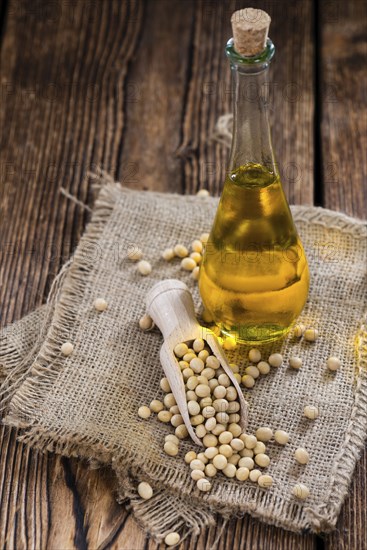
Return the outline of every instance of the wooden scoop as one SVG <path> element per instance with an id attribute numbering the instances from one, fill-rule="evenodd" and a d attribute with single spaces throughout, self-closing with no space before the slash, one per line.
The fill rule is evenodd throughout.
<path id="1" fill-rule="evenodd" d="M 147 312 L 162 332 L 164 340 L 160 353 L 160 358 L 162 366 L 187 429 L 193 441 L 198 445 L 202 445 L 191 424 L 187 404 L 185 387 L 180 367 L 173 351 L 177 344 L 194 340 L 200 338 L 206 341 L 213 353 L 219 360 L 223 369 L 237 390 L 240 407 L 241 418 L 240 423 L 242 430 L 246 431 L 248 416 L 248 405 L 234 376 L 224 352 L 215 334 L 209 329 L 200 325 L 196 319 L 192 296 L 186 285 L 179 280 L 169 279 L 157 283 L 149 292 L 146 300 Z"/>

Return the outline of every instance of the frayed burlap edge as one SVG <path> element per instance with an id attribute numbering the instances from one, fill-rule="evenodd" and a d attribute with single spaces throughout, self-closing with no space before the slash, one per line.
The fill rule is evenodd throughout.
<path id="1" fill-rule="evenodd" d="M 118 502 L 125 504 L 128 510 L 132 511 L 136 520 L 143 529 L 150 535 L 158 540 L 162 540 L 168 533 L 174 531 L 182 534 L 181 542 L 188 536 L 198 537 L 203 528 L 217 525 L 217 518 L 210 509 L 204 506 L 193 507 L 191 499 L 184 498 L 184 500 L 179 493 L 174 494 L 164 489 L 154 488 L 153 497 L 148 500 L 144 500 L 138 495 L 136 487 L 137 483 L 136 479 L 127 474 L 124 479 L 120 479 L 119 487 Z M 145 478 L 140 475 L 137 479 L 141 480 Z M 223 518 L 223 522 L 227 522 L 229 518 Z M 162 502 L 166 502 L 167 506 L 162 506 Z"/>
<path id="2" fill-rule="evenodd" d="M 47 303 L 42 306 L 45 315 L 40 316 L 38 309 L 29 315 L 35 319 L 39 317 L 40 322 L 39 329 L 35 335 L 35 340 L 25 355 L 21 355 L 16 347 L 10 347 L 7 335 L 7 330 L 17 330 L 19 325 L 15 323 L 1 333 L 0 340 L 0 413 L 4 411 L 15 393 L 21 386 L 30 372 L 30 368 L 38 354 L 47 335 L 50 326 L 54 311 L 54 304 L 57 302 L 64 279 L 73 260 L 68 260 L 63 266 L 53 282 L 48 296 Z"/>
<path id="3" fill-rule="evenodd" d="M 18 414 L 13 417 L 12 411 L 15 407 L 26 419 L 31 408 L 30 400 L 39 394 L 40 388 L 47 391 L 52 385 L 59 373 L 59 369 L 54 360 L 59 355 L 61 346 L 70 327 L 75 321 L 78 311 L 78 298 L 83 294 L 85 282 L 88 278 L 93 268 L 93 262 L 88 263 L 83 256 L 83 251 L 96 244 L 101 233 L 113 209 L 121 188 L 120 184 L 112 182 L 110 178 L 104 181 L 96 176 L 97 184 L 100 188 L 91 220 L 70 263 L 63 277 L 62 293 L 57 292 L 57 298 L 54 305 L 52 321 L 49 325 L 44 338 L 44 343 L 36 357 L 32 367 L 25 374 L 26 378 L 18 390 L 13 396 L 8 406 L 8 413 L 2 422 L 24 430 L 19 440 L 41 450 L 53 451 L 66 456 L 81 456 L 97 460 L 104 463 L 111 461 L 110 451 L 99 442 L 91 438 L 84 438 L 65 433 L 61 430 L 46 435 L 43 426 L 31 426 L 29 422 L 20 420 Z M 8 381 L 7 388 L 7 393 L 13 393 L 16 387 Z M 3 399 L 1 406 L 6 406 L 7 400 Z M 9 359 L 4 355 L 4 362 Z"/>
<path id="4" fill-rule="evenodd" d="M 0 335 L 0 413 L 4 411 L 12 397 L 24 381 L 27 376 L 31 373 L 30 367 L 37 358 L 42 345 L 47 336 L 54 313 L 54 305 L 58 300 L 60 292 L 64 279 L 68 272 L 73 260 L 72 256 L 62 267 L 60 271 L 54 280 L 47 298 L 47 303 L 28 315 L 38 318 L 38 309 L 43 308 L 45 314 L 40 317 L 41 323 L 38 331 L 35 335 L 35 341 L 25 355 L 21 355 L 16 347 L 10 347 L 9 340 L 6 333 L 10 330 L 17 330 L 18 325 L 17 322 L 10 325 L 3 330 Z M 110 184 L 120 189 L 120 186 L 107 172 L 100 168 L 94 173 L 88 172 L 87 176 L 92 180 L 92 191 L 95 199 L 102 187 Z M 78 206 L 92 213 L 91 208 L 69 193 L 64 188 L 60 187 L 59 192 Z"/>
<path id="5" fill-rule="evenodd" d="M 20 321 L 17 321 L 1 330 L 0 335 L 0 393 L 2 394 L 5 408 L 6 400 L 11 398 L 12 394 L 8 387 L 16 389 L 13 385 L 17 384 L 19 379 L 23 379 L 39 350 L 42 343 L 41 336 L 42 328 L 45 329 L 47 321 L 44 317 L 48 316 L 48 305 L 43 305 L 28 315 Z M 24 354 L 15 344 L 15 339 L 11 337 L 14 331 L 23 330 L 18 327 L 27 318 L 33 327 L 40 319 L 41 323 L 39 332 L 35 331 L 32 335 L 35 339 L 28 350 Z"/>
<path id="6" fill-rule="evenodd" d="M 12 403 L 27 416 L 27 410 L 32 411 L 30 397 L 36 397 L 40 387 L 44 390 L 52 386 L 52 380 L 59 375 L 53 361 L 64 339 L 64 332 L 76 318 L 78 310 L 78 299 L 82 296 L 86 281 L 93 267 L 86 265 L 76 250 L 75 261 L 71 265 L 64 280 L 61 296 L 55 306 L 55 312 L 47 343 L 37 359 L 38 366 L 34 366 L 30 371 L 30 375 L 12 400 L 5 423 L 25 429 L 19 439 L 25 443 L 41 450 L 54 451 L 67 456 L 82 456 L 88 459 L 96 459 L 104 463 L 114 458 L 114 449 L 108 449 L 92 437 L 82 437 L 61 430 L 51 433 L 41 426 L 20 421 L 18 415 L 12 417 Z M 248 512 L 270 523 L 293 530 L 311 529 L 318 532 L 332 528 L 347 492 L 350 479 L 365 438 L 367 414 L 366 348 L 367 344 L 365 323 L 359 337 L 359 361 L 360 375 L 357 386 L 356 401 L 344 445 L 332 467 L 333 474 L 329 502 L 325 505 L 316 509 L 301 506 L 295 503 L 289 504 L 265 491 L 261 495 L 257 495 L 257 503 L 240 502 L 227 510 L 232 514 Z M 356 239 L 365 237 L 363 223 L 347 216 L 319 208 L 309 207 L 298 207 L 292 210 L 297 214 L 295 220 L 317 223 L 352 234 Z M 121 186 L 108 180 L 101 190 L 93 214 L 92 220 L 80 243 L 81 247 L 96 243 L 113 208 L 117 198 L 121 198 Z M 178 489 L 196 502 L 223 514 L 223 510 L 219 494 L 214 498 L 208 495 L 198 498 L 193 495 L 190 480 L 184 486 L 176 484 L 176 479 L 167 479 L 167 470 L 149 464 L 149 475 L 155 487 L 174 491 Z M 147 458 L 143 456 L 140 463 L 126 451 L 119 454 L 119 459 L 114 462 L 138 479 L 144 475 Z M 286 513 L 292 518 L 289 522 L 283 519 Z M 120 497 L 125 498 L 124 489 Z M 48 380 L 43 380 L 46 373 Z"/>

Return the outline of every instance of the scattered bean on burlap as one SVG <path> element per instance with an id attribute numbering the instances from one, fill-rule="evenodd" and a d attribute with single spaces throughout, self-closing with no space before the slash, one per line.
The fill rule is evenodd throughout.
<path id="1" fill-rule="evenodd" d="M 268 346 L 264 352 L 279 351 L 284 355 L 283 365 L 258 381 L 245 395 L 250 405 L 250 432 L 263 425 L 289 432 L 291 437 L 288 445 L 267 444 L 271 462 L 268 471 L 275 481 L 271 488 L 263 489 L 250 482 L 240 482 L 217 475 L 210 493 L 199 493 L 182 457 L 193 447 L 189 439 L 181 443 L 179 457 L 168 457 L 163 451 L 164 436 L 172 432 L 172 427 L 159 422 L 154 414 L 146 421 L 137 417 L 137 408 L 162 395 L 159 384 L 162 374 L 158 356 L 162 338 L 158 330 L 142 333 L 138 321 L 144 313 L 145 295 L 154 283 L 165 278 L 181 278 L 192 290 L 198 313 L 200 306 L 197 284 L 180 266 L 178 259 L 167 262 L 160 257 L 161 251 L 178 243 L 187 245 L 201 233 L 210 229 L 218 199 L 132 191 L 121 188 L 118 184 L 104 180 L 90 222 L 73 258 L 54 293 L 50 318 L 44 338 L 29 353 L 23 335 L 32 328 L 25 318 L 21 344 L 17 339 L 17 331 L 8 330 L 0 338 L 0 368 L 2 372 L 2 395 L 7 407 L 6 424 L 22 428 L 20 439 L 31 446 L 68 455 L 85 457 L 112 464 L 117 476 L 116 490 L 120 500 L 129 497 L 136 516 L 148 532 L 160 539 L 173 529 L 184 535 L 216 520 L 216 512 L 226 517 L 247 512 L 267 522 L 296 531 L 308 528 L 314 531 L 327 530 L 334 526 L 349 485 L 357 457 L 366 437 L 367 402 L 365 308 L 366 231 L 363 223 L 338 213 L 314 207 L 293 207 L 292 211 L 307 253 L 312 276 L 310 296 L 301 321 L 320 330 L 316 344 L 290 337 L 281 345 Z M 133 247 L 140 247 L 153 269 L 149 276 L 141 276 L 127 254 Z M 141 480 L 148 481 L 154 488 L 154 502 L 140 500 L 133 485 Z M 295 483 L 305 483 L 310 489 L 310 497 L 301 503 L 291 494 Z M 300 447 L 313 450 L 308 465 L 299 465 L 294 459 L 294 451 Z M 247 348 L 240 347 L 228 353 L 231 362 L 246 366 Z M 317 405 L 321 414 L 314 422 L 305 418 L 302 411 L 306 405 Z M 336 373 L 327 369 L 326 360 L 336 354 L 343 362 Z M 288 367 L 290 356 L 302 357 L 303 366 L 299 371 Z M 107 311 L 99 312 L 92 305 L 99 296 L 108 302 Z M 64 342 L 73 343 L 73 353 L 66 358 L 60 351 Z M 22 384 L 16 384 L 16 377 L 5 377 L 14 368 Z M 17 353 L 22 367 L 17 369 Z M 28 362 L 23 360 L 24 353 L 28 354 Z"/>

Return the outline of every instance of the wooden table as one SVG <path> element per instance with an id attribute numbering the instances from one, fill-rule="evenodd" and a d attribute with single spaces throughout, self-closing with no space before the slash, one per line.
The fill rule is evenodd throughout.
<path id="1" fill-rule="evenodd" d="M 77 207 L 57 192 L 60 185 L 86 203 L 91 199 L 86 173 L 101 165 L 128 187 L 192 193 L 202 186 L 217 194 L 221 190 L 228 151 L 209 139 L 217 117 L 230 109 L 229 72 L 223 49 L 230 34 L 229 15 L 244 4 L 234 1 L 196 0 L 57 0 L 43 1 L 11 0 L 2 4 L 1 155 L 0 233 L 1 239 L 0 294 L 2 327 L 43 303 L 54 277 L 80 239 L 86 220 Z M 366 6 L 365 1 L 266 0 L 250 4 L 266 9 L 273 18 L 270 34 L 278 50 L 272 66 L 272 138 L 290 203 L 318 204 L 361 217 L 366 213 L 366 106 L 365 102 Z M 115 503 L 112 493 L 113 481 L 108 471 L 90 471 L 78 461 L 53 456 L 39 456 L 16 443 L 14 432 L 4 428 L 1 435 L 0 508 L 0 547 L 8 549 L 89 549 L 153 550 L 158 546 L 146 538 L 128 511 Z M 297 535 L 262 524 L 248 517 L 234 522 L 221 538 L 219 549 L 367 549 L 367 461 L 364 453 L 357 470 L 335 532 L 329 536 Z M 202 533 L 196 548 L 209 549 L 221 526 Z M 186 541 L 182 548 L 195 548 L 194 541 Z"/>

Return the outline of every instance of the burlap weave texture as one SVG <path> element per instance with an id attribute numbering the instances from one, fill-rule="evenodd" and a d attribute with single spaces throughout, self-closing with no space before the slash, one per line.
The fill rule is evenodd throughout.
<path id="1" fill-rule="evenodd" d="M 162 441 L 171 428 L 153 418 L 144 422 L 136 416 L 138 406 L 160 396 L 159 381 L 162 375 L 158 358 L 162 338 L 157 330 L 143 335 L 136 323 L 144 312 L 144 301 L 147 291 L 155 282 L 164 278 L 179 278 L 189 284 L 199 308 L 199 300 L 196 283 L 180 269 L 177 261 L 168 264 L 160 258 L 160 251 L 179 242 L 186 244 L 210 227 L 218 200 L 127 191 L 109 182 L 101 191 L 91 221 L 59 289 L 51 322 L 27 378 L 11 399 L 6 423 L 23 428 L 22 440 L 39 448 L 112 462 L 122 489 L 120 497 L 126 497 L 126 479 L 147 479 L 159 490 L 163 489 L 160 513 L 162 517 L 173 506 L 171 499 L 190 498 L 193 515 L 196 508 L 209 509 L 227 514 L 249 512 L 267 521 L 295 530 L 310 528 L 314 530 L 327 529 L 334 525 L 366 433 L 366 343 L 362 325 L 365 306 L 366 233 L 362 223 L 339 214 L 311 207 L 294 207 L 293 214 L 308 255 L 312 277 L 310 298 L 302 316 L 303 322 L 318 327 L 321 335 L 316 345 L 289 339 L 281 346 L 273 346 L 273 350 L 281 350 L 285 358 L 283 366 L 258 382 L 253 390 L 245 391 L 250 407 L 250 431 L 263 424 L 289 431 L 292 437 L 291 444 L 284 449 L 270 443 L 269 451 L 272 461 L 269 471 L 276 482 L 269 491 L 221 477 L 215 479 L 212 492 L 203 496 L 196 490 L 181 456 L 193 447 L 189 441 L 182 443 L 179 458 L 170 459 L 162 452 Z M 153 266 L 152 274 L 145 278 L 137 274 L 135 265 L 126 258 L 127 249 L 140 246 Z M 306 483 L 311 488 L 311 497 L 304 503 L 297 502 L 291 495 L 291 486 L 298 481 Z M 292 453 L 298 445 L 312 449 L 312 459 L 306 467 L 296 466 Z M 326 371 L 325 362 L 329 355 L 339 355 L 344 365 L 336 375 Z M 313 424 L 302 417 L 305 404 L 318 404 L 321 414 Z M 298 373 L 287 368 L 289 355 L 301 355 L 305 365 Z M 109 309 L 101 315 L 93 309 L 93 300 L 102 295 L 109 303 Z M 73 355 L 65 359 L 60 353 L 60 346 L 68 339 L 76 346 Z M 230 358 L 244 367 L 246 348 L 241 347 Z M 149 508 L 149 504 L 139 502 L 133 497 L 135 507 Z M 164 522 L 153 533 L 163 535 Z"/>

